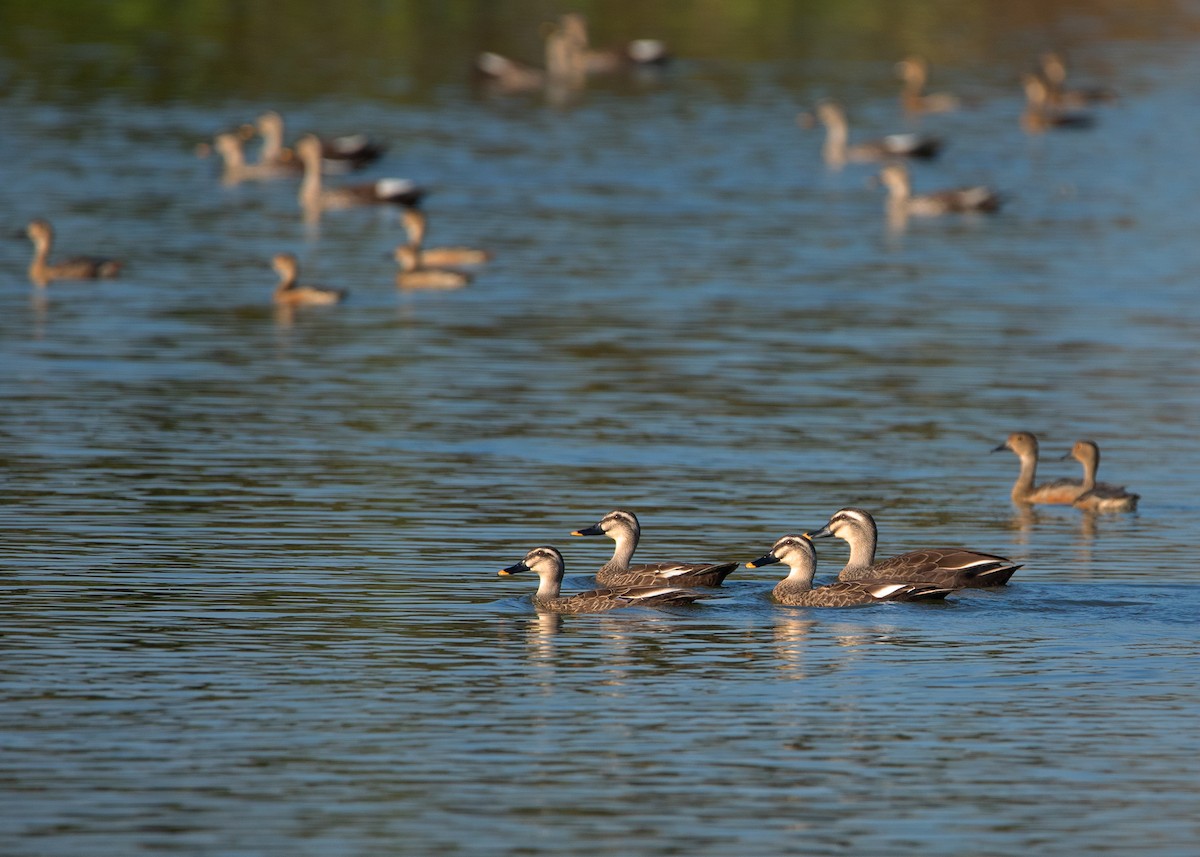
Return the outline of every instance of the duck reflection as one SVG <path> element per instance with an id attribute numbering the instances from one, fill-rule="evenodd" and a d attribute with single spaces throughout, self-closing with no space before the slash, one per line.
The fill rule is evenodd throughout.
<path id="1" fill-rule="evenodd" d="M 790 677 L 800 679 L 809 677 L 806 655 L 808 642 L 813 629 L 818 623 L 816 619 L 805 618 L 793 611 L 777 610 L 775 614 L 775 622 L 772 628 L 777 667 L 780 672 Z"/>

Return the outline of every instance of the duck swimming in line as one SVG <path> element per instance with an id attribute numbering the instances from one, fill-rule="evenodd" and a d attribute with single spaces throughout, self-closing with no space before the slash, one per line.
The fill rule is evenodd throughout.
<path id="1" fill-rule="evenodd" d="M 1022 504 L 1072 504 L 1085 489 L 1081 480 L 1063 479 L 1039 485 L 1035 484 L 1039 447 L 1037 439 L 1031 432 L 1019 431 L 1009 435 L 1005 442 L 993 449 L 992 453 L 1008 449 L 1018 456 L 1020 463 L 1020 470 L 1011 492 L 1011 497 L 1014 502 Z"/>
<path id="2" fill-rule="evenodd" d="M 928 79 L 928 66 L 924 58 L 917 56 L 910 56 L 896 63 L 896 71 L 903 83 L 900 98 L 903 109 L 910 113 L 936 113 L 949 112 L 959 109 L 961 102 L 959 98 L 949 93 L 923 93 Z"/>
<path id="3" fill-rule="evenodd" d="M 297 144 L 297 154 L 305 168 L 299 196 L 301 206 L 307 213 L 314 214 L 327 209 L 339 209 L 370 204 L 395 204 L 407 206 L 416 206 L 427 192 L 409 179 L 385 178 L 373 182 L 332 187 L 323 187 L 321 173 L 321 143 L 314 135 L 306 135 Z"/>
<path id="4" fill-rule="evenodd" d="M 442 247 L 428 248 L 423 245 L 427 228 L 427 218 L 421 211 L 407 207 L 401 213 L 401 221 L 409 239 L 409 246 L 419 252 L 420 267 L 439 268 L 473 267 L 484 264 L 491 259 L 491 253 L 485 250 L 466 247 Z"/>
<path id="5" fill-rule="evenodd" d="M 869 162 L 901 157 L 932 159 L 939 153 L 942 144 L 939 138 L 913 133 L 895 134 L 871 141 L 849 144 L 848 122 L 843 108 L 835 102 L 823 101 L 817 107 L 816 116 L 826 129 L 826 137 L 823 149 L 823 157 L 828 167 L 839 168 L 849 162 Z"/>
<path id="6" fill-rule="evenodd" d="M 877 526 L 872 516 L 864 510 L 850 507 L 837 511 L 824 526 L 806 534 L 812 539 L 834 537 L 843 539 L 850 545 L 851 553 L 846 565 L 839 574 L 839 580 L 883 579 L 931 583 L 954 588 L 970 587 L 974 588 L 1003 586 L 1021 565 L 1002 557 L 961 548 L 930 548 L 908 552 L 876 562 Z"/>
<path id="7" fill-rule="evenodd" d="M 889 601 L 914 601 L 943 600 L 957 588 L 937 584 L 897 580 L 844 580 L 816 588 L 812 586 L 816 564 L 816 555 L 811 539 L 805 535 L 789 534 L 778 539 L 768 553 L 745 565 L 752 569 L 779 562 L 789 566 L 789 575 L 774 587 L 772 595 L 776 602 L 789 606 L 838 607 L 858 606 Z"/>
<path id="8" fill-rule="evenodd" d="M 34 255 L 28 270 L 29 278 L 37 287 L 45 287 L 51 280 L 77 280 L 116 277 L 124 264 L 120 260 L 101 257 L 74 257 L 54 263 L 48 261 L 54 238 L 53 228 L 49 222 L 43 219 L 35 219 L 26 226 L 26 233 L 34 245 Z"/>
<path id="9" fill-rule="evenodd" d="M 645 585 L 670 583 L 677 585 L 718 587 L 740 562 L 701 563 L 662 562 L 632 565 L 630 561 L 640 539 L 640 523 L 634 513 L 624 510 L 613 510 L 592 526 L 572 531 L 572 536 L 607 536 L 615 541 L 613 557 L 598 570 L 595 577 L 598 583 L 609 586 Z"/>
<path id="10" fill-rule="evenodd" d="M 299 285 L 298 280 L 298 262 L 291 253 L 279 253 L 272 257 L 272 266 L 279 275 L 280 280 L 274 291 L 274 300 L 276 304 L 287 306 L 300 306 L 329 305 L 338 303 L 345 297 L 346 291 L 307 285 Z"/>
<path id="11" fill-rule="evenodd" d="M 1001 204 L 1001 197 L 997 192 L 983 185 L 951 189 L 918 195 L 912 194 L 911 183 L 907 169 L 903 164 L 887 164 L 882 169 L 879 176 L 889 193 L 888 204 L 889 214 L 902 218 L 908 216 L 931 217 L 954 213 L 996 212 Z"/>
<path id="12" fill-rule="evenodd" d="M 1095 482 L 1100 458 L 1098 446 L 1091 440 L 1080 440 L 1075 443 L 1071 451 L 1064 455 L 1062 459 L 1073 458 L 1081 462 L 1084 474 L 1081 486 L 1081 493 L 1074 499 L 1073 504 L 1076 508 L 1099 512 L 1118 512 L 1135 511 L 1140 495 L 1129 492 L 1122 486 Z"/>
<path id="13" fill-rule="evenodd" d="M 461 288 L 471 282 L 471 276 L 459 271 L 425 266 L 422 251 L 410 245 L 400 245 L 394 252 L 394 257 L 401 269 L 396 278 L 397 286 L 406 289 L 432 289 L 445 290 Z"/>
<path id="14" fill-rule="evenodd" d="M 500 571 L 498 575 L 507 576 L 530 570 L 539 576 L 539 587 L 532 600 L 535 606 L 542 610 L 573 614 L 602 612 L 623 607 L 640 606 L 658 607 L 687 604 L 708 596 L 703 593 L 677 586 L 651 586 L 625 587 L 593 590 L 566 596 L 560 594 L 565 565 L 561 552 L 551 546 L 541 546 L 530 550 L 522 560 Z"/>

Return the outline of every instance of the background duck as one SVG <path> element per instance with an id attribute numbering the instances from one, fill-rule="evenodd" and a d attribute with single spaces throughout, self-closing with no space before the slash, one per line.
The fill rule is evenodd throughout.
<path id="1" fill-rule="evenodd" d="M 806 534 L 810 539 L 836 537 L 848 541 L 851 551 L 847 564 L 839 574 L 839 580 L 884 579 L 926 582 L 951 587 L 992 587 L 1006 584 L 1014 572 L 1022 566 L 1003 557 L 955 547 L 920 549 L 875 562 L 877 527 L 872 516 L 865 510 L 849 507 L 837 511 L 824 526 Z"/>
<path id="2" fill-rule="evenodd" d="M 1072 504 L 1078 508 L 1101 512 L 1135 511 L 1140 495 L 1129 492 L 1122 486 L 1095 482 L 1100 458 L 1099 446 L 1090 440 L 1081 440 L 1075 442 L 1071 451 L 1064 455 L 1062 459 L 1073 458 L 1081 462 L 1083 469 L 1083 479 L 1081 485 L 1081 492 Z"/>
<path id="3" fill-rule="evenodd" d="M 599 49 L 591 47 L 588 24 L 585 16 L 578 12 L 561 15 L 558 28 L 565 41 L 576 54 L 577 58 L 572 62 L 577 62 L 585 74 L 608 74 L 635 67 L 660 66 L 669 61 L 669 53 L 664 42 L 657 39 L 636 39 L 613 48 Z"/>
<path id="4" fill-rule="evenodd" d="M 470 275 L 460 271 L 441 268 L 427 267 L 424 263 L 423 254 L 419 249 L 409 245 L 400 245 L 394 252 L 394 257 L 401 268 L 396 277 L 397 286 L 408 289 L 454 289 L 462 287 L 472 282 Z"/>
<path id="5" fill-rule="evenodd" d="M 960 108 L 961 102 L 958 97 L 946 92 L 926 94 L 924 88 L 928 79 L 928 66 L 924 58 L 917 56 L 909 56 L 897 63 L 895 68 L 902 81 L 900 101 L 904 110 L 911 113 L 937 113 L 954 111 Z"/>
<path id="6" fill-rule="evenodd" d="M 377 204 L 417 205 L 427 192 L 409 179 L 385 178 L 373 182 L 325 188 L 322 183 L 321 172 L 321 143 L 314 135 L 306 135 L 297 144 L 297 153 L 304 167 L 303 177 L 299 196 L 301 207 L 308 213 L 318 213 L 323 210 Z"/>
<path id="7" fill-rule="evenodd" d="M 373 142 L 365 134 L 355 134 L 320 140 L 322 171 L 328 174 L 343 173 L 353 169 L 359 169 L 379 159 L 387 149 Z M 258 163 L 272 165 L 298 172 L 304 169 L 296 153 L 284 145 L 284 119 L 277 111 L 268 111 L 256 118 L 255 127 L 263 142 Z"/>
<path id="8" fill-rule="evenodd" d="M 871 141 L 849 144 L 848 123 L 843 107 L 832 101 L 824 101 L 817 105 L 816 115 L 827 131 L 823 151 L 823 157 L 828 166 L 838 168 L 849 162 L 873 162 L 895 157 L 934 158 L 940 151 L 942 143 L 939 138 L 913 133 L 895 134 Z"/>
<path id="9" fill-rule="evenodd" d="M 274 300 L 276 304 L 289 306 L 320 305 L 329 305 L 338 303 L 345 297 L 346 291 L 308 285 L 299 285 L 298 280 L 299 269 L 296 257 L 289 253 L 279 253 L 272 257 L 272 266 L 279 275 L 280 280 L 274 291 Z"/>
<path id="10" fill-rule="evenodd" d="M 638 605 L 656 607 L 690 603 L 708 596 L 699 592 L 677 586 L 659 586 L 629 587 L 593 590 L 566 596 L 560 594 L 565 565 L 561 552 L 551 546 L 541 546 L 530 550 L 522 560 L 500 571 L 498 575 L 507 576 L 530 570 L 539 576 L 539 587 L 532 600 L 539 609 L 562 613 L 591 613 Z"/>
<path id="11" fill-rule="evenodd" d="M 223 160 L 222 182 L 230 186 L 246 181 L 275 180 L 293 175 L 297 170 L 283 164 L 247 163 L 241 138 L 232 132 L 225 132 L 217 135 L 214 141 L 214 148 Z"/>
<path id="12" fill-rule="evenodd" d="M 778 539 L 768 553 L 746 564 L 747 568 L 757 568 L 781 561 L 789 567 L 789 575 L 774 587 L 772 594 L 775 601 L 788 606 L 840 607 L 857 606 L 888 601 L 943 600 L 957 588 L 932 583 L 910 582 L 899 580 L 852 580 L 840 581 L 813 589 L 812 585 L 816 566 L 816 554 L 811 540 L 805 535 L 789 534 Z"/>
<path id="13" fill-rule="evenodd" d="M 401 213 L 401 221 L 409 240 L 409 246 L 418 252 L 420 266 L 434 268 L 472 267 L 484 264 L 491 259 L 492 254 L 485 250 L 466 247 L 440 247 L 428 248 L 423 245 L 427 229 L 427 219 L 423 212 L 407 207 Z"/>
<path id="14" fill-rule="evenodd" d="M 1020 119 L 1022 128 L 1029 133 L 1039 133 L 1053 129 L 1084 129 L 1092 127 L 1095 123 L 1094 117 L 1090 114 L 1075 112 L 1069 112 L 1051 102 L 1049 86 L 1042 78 L 1034 74 L 1024 74 L 1021 80 L 1026 97 L 1027 105 Z"/>
<path id="15" fill-rule="evenodd" d="M 51 280 L 61 279 L 74 280 L 85 279 L 108 278 L 117 276 L 123 264 L 120 260 L 100 257 L 74 257 L 54 263 L 48 261 L 54 238 L 53 228 L 47 220 L 35 219 L 26 226 L 26 233 L 34 245 L 34 255 L 28 270 L 30 279 L 37 287 L 45 287 Z"/>
<path id="16" fill-rule="evenodd" d="M 1081 480 L 1061 479 L 1040 485 L 1035 485 L 1039 448 L 1038 440 L 1031 432 L 1019 431 L 1009 435 L 1005 442 L 993 449 L 992 453 L 1008 449 L 1018 456 L 1020 463 L 1020 470 L 1011 492 L 1011 497 L 1014 502 L 1025 504 L 1069 504 L 1074 502 L 1085 489 Z"/>
<path id="17" fill-rule="evenodd" d="M 1058 52 L 1044 52 L 1039 59 L 1040 73 L 1047 86 L 1050 105 L 1059 108 L 1078 108 L 1101 102 L 1113 101 L 1116 97 L 1116 93 L 1107 87 L 1099 86 L 1073 87 L 1069 89 L 1066 85 L 1067 71 L 1065 59 Z"/>
<path id="18" fill-rule="evenodd" d="M 597 571 L 596 580 L 603 585 L 643 585 L 669 583 L 693 586 L 720 586 L 724 579 L 739 566 L 739 562 L 705 563 L 662 562 L 632 565 L 630 561 L 640 539 L 640 524 L 635 514 L 626 510 L 613 510 L 592 526 L 572 531 L 573 536 L 607 536 L 615 541 L 613 557 Z"/>
<path id="19" fill-rule="evenodd" d="M 952 213 L 995 212 L 1000 208 L 1002 200 L 998 193 L 984 185 L 943 190 L 927 194 L 913 195 L 911 188 L 911 183 L 907 169 L 903 164 L 888 164 L 883 167 L 880 173 L 881 180 L 889 192 L 888 206 L 892 214 L 920 216 L 938 216 Z"/>

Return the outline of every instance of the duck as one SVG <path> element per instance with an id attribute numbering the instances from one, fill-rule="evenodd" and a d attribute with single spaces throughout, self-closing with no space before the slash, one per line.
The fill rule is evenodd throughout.
<path id="1" fill-rule="evenodd" d="M 912 193 L 911 183 L 907 169 L 904 164 L 885 164 L 880 173 L 880 179 L 889 192 L 888 206 L 889 213 L 903 217 L 908 215 L 930 217 L 953 213 L 994 212 L 1000 208 L 1002 200 L 997 192 L 983 185 L 943 190 L 927 194 L 916 195 Z"/>
<path id="2" fill-rule="evenodd" d="M 365 134 L 355 134 L 320 140 L 323 173 L 341 173 L 354 169 L 359 169 L 379 159 L 387 149 L 372 141 Z M 277 111 L 268 111 L 256 118 L 255 127 L 263 142 L 258 164 L 274 165 L 287 170 L 298 172 L 303 168 L 295 153 L 284 146 L 284 119 Z"/>
<path id="3" fill-rule="evenodd" d="M 826 129 L 826 138 L 823 149 L 823 157 L 828 166 L 839 168 L 847 162 L 869 162 L 902 157 L 929 159 L 936 157 L 940 151 L 942 143 L 939 138 L 915 133 L 895 134 L 875 140 L 849 145 L 848 140 L 848 123 L 843 108 L 834 101 L 824 101 L 817 105 L 816 115 Z"/>
<path id="4" fill-rule="evenodd" d="M 546 86 L 547 74 L 542 70 L 494 52 L 488 51 L 478 55 L 473 66 L 476 76 L 497 91 L 506 94 L 515 94 L 540 90 Z"/>
<path id="5" fill-rule="evenodd" d="M 52 280 L 75 280 L 117 277 L 123 265 L 122 261 L 100 257 L 74 257 L 54 263 L 47 262 L 54 238 L 54 231 L 49 221 L 38 218 L 27 224 L 26 233 L 34 245 L 34 255 L 28 270 L 30 279 L 37 287 L 45 287 Z"/>
<path id="6" fill-rule="evenodd" d="M 1051 101 L 1050 90 L 1045 80 L 1036 74 L 1024 74 L 1022 78 L 1022 85 L 1026 96 L 1027 106 L 1020 119 L 1021 126 L 1027 133 L 1040 133 L 1053 129 L 1083 129 L 1093 127 L 1095 119 L 1090 114 L 1077 112 L 1068 112 Z"/>
<path id="7" fill-rule="evenodd" d="M 1073 458 L 1082 463 L 1084 475 L 1081 486 L 1082 491 L 1072 502 L 1076 508 L 1099 512 L 1118 512 L 1135 511 L 1140 495 L 1129 492 L 1122 486 L 1095 482 L 1100 458 L 1099 446 L 1091 440 L 1080 440 L 1075 442 L 1072 449 L 1064 455 L 1063 459 Z"/>
<path id="8" fill-rule="evenodd" d="M 319 139 L 313 135 L 305 135 L 297 144 L 296 150 L 304 168 L 299 198 L 301 206 L 306 212 L 315 213 L 328 209 L 341 209 L 355 206 L 377 204 L 417 205 L 427 192 L 409 179 L 385 178 L 371 182 L 326 188 L 322 186 L 321 171 L 322 148 Z"/>
<path id="9" fill-rule="evenodd" d="M 957 591 L 957 587 L 923 582 L 878 579 L 860 580 L 842 580 L 816 588 L 812 586 L 816 565 L 816 553 L 811 539 L 805 534 L 788 534 L 779 538 L 768 553 L 746 564 L 751 569 L 781 562 L 788 566 L 789 574 L 772 589 L 772 597 L 778 603 L 789 606 L 828 607 L 851 607 L 890 601 L 917 601 L 944 600 L 948 594 Z"/>
<path id="10" fill-rule="evenodd" d="M 296 170 L 288 165 L 277 163 L 247 163 L 241 138 L 233 132 L 224 132 L 214 137 L 214 148 L 223 160 L 222 182 L 227 185 L 235 185 L 245 181 L 257 181 L 284 178 L 294 174 Z"/>
<path id="11" fill-rule="evenodd" d="M 565 572 L 565 565 L 562 555 L 555 547 L 546 545 L 533 548 L 518 562 L 499 571 L 499 576 L 508 576 L 530 570 L 539 577 L 539 587 L 533 598 L 534 605 L 541 610 L 574 614 L 603 612 L 614 609 L 635 606 L 661 607 L 687 604 L 708 596 L 703 593 L 683 587 L 666 585 L 620 587 L 586 591 L 566 596 L 561 595 L 561 585 Z"/>
<path id="12" fill-rule="evenodd" d="M 272 258 L 272 266 L 281 278 L 274 292 L 274 303 L 285 306 L 305 306 L 337 304 L 346 296 L 346 291 L 298 284 L 299 267 L 296 257 L 289 253 L 277 253 Z"/>
<path id="13" fill-rule="evenodd" d="M 835 512 L 825 525 L 805 534 L 811 539 L 837 537 L 849 542 L 851 552 L 848 562 L 839 574 L 839 580 L 884 579 L 911 582 L 923 582 L 958 588 L 978 588 L 1004 585 L 1021 565 L 1004 557 L 956 547 L 930 548 L 912 551 L 876 562 L 877 525 L 868 511 L 858 508 L 848 507 Z"/>
<path id="14" fill-rule="evenodd" d="M 640 524 L 634 512 L 618 509 L 609 513 L 594 525 L 572 531 L 572 536 L 607 536 L 615 541 L 614 556 L 597 571 L 596 576 L 597 583 L 608 586 L 627 586 L 671 583 L 681 585 L 715 587 L 720 586 L 725 578 L 739 566 L 740 562 L 698 563 L 664 562 L 631 565 L 630 561 L 640 539 Z"/>
<path id="15" fill-rule="evenodd" d="M 1035 484 L 1039 445 L 1035 435 L 1027 431 L 1019 431 L 1010 434 L 1003 443 L 993 449 L 992 453 L 1007 450 L 1011 451 L 1019 457 L 1020 470 L 1011 492 L 1012 501 L 1021 504 L 1071 504 L 1086 490 L 1081 480 L 1063 479 L 1039 485 Z"/>
<path id="16" fill-rule="evenodd" d="M 948 93 L 923 93 L 928 79 L 928 65 L 924 58 L 915 55 L 904 58 L 896 64 L 896 71 L 903 82 L 900 99 L 904 111 L 912 113 L 938 113 L 955 111 L 961 107 L 961 101 L 958 97 Z"/>
<path id="17" fill-rule="evenodd" d="M 591 47 L 587 18 L 583 14 L 575 12 L 562 15 L 559 20 L 558 31 L 566 42 L 575 52 L 576 59 L 572 61 L 579 64 L 585 74 L 607 74 L 638 67 L 662 66 L 669 61 L 670 55 L 665 43 L 657 39 L 636 39 L 611 49 L 596 49 Z"/>
<path id="18" fill-rule="evenodd" d="M 437 289 L 446 290 L 459 288 L 471 283 L 471 276 L 461 271 L 426 266 L 421 249 L 408 245 L 400 245 L 394 252 L 394 257 L 401 268 L 396 277 L 397 286 L 406 289 Z"/>
<path id="19" fill-rule="evenodd" d="M 1075 108 L 1084 107 L 1097 103 L 1115 100 L 1116 92 L 1104 86 L 1094 86 L 1066 88 L 1067 71 L 1065 59 L 1058 52 L 1050 51 L 1042 54 L 1039 60 L 1040 75 L 1047 85 L 1050 104 L 1057 108 Z"/>
<path id="20" fill-rule="evenodd" d="M 433 268 L 446 268 L 471 267 L 484 264 L 491 259 L 492 254 L 485 250 L 466 247 L 445 247 L 427 248 L 423 246 L 427 228 L 427 218 L 421 211 L 407 207 L 400 213 L 401 220 L 409 239 L 409 247 L 418 252 L 421 266 Z"/>

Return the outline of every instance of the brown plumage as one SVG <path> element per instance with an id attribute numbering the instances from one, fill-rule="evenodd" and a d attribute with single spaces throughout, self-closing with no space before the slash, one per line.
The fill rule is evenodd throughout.
<path id="1" fill-rule="evenodd" d="M 361 168 L 379 159 L 386 150 L 362 134 L 356 134 L 320 140 L 322 170 L 326 173 L 340 173 Z M 304 168 L 296 153 L 284 145 L 284 121 L 281 115 L 274 111 L 268 111 L 257 118 L 255 127 L 263 141 L 258 164 L 272 165 L 291 172 L 299 172 Z"/>
<path id="2" fill-rule="evenodd" d="M 839 574 L 839 580 L 864 580 L 885 579 L 924 582 L 950 587 L 989 587 L 1003 585 L 1021 565 L 1002 557 L 961 548 L 928 548 L 909 552 L 876 562 L 874 558 L 877 540 L 877 528 L 873 517 L 863 509 L 846 508 L 836 512 L 824 526 L 806 534 L 811 538 L 838 537 L 848 542 L 851 552 L 848 562 Z"/>
<path id="3" fill-rule="evenodd" d="M 401 213 L 401 221 L 409 239 L 409 246 L 419 252 L 419 266 L 429 268 L 447 268 L 470 267 L 482 265 L 491 259 L 491 253 L 485 250 L 466 247 L 425 247 L 424 242 L 427 231 L 427 219 L 423 212 L 407 207 Z"/>
<path id="4" fill-rule="evenodd" d="M 1027 74 L 1021 78 L 1027 101 L 1027 106 L 1021 117 L 1021 126 L 1027 133 L 1039 133 L 1054 129 L 1083 129 L 1092 127 L 1095 123 L 1094 117 L 1089 114 L 1069 111 L 1051 99 L 1050 89 L 1045 80 L 1037 75 Z"/>
<path id="5" fill-rule="evenodd" d="M 1018 456 L 1020 463 L 1020 470 L 1011 492 L 1011 497 L 1014 502 L 1025 504 L 1072 504 L 1085 489 L 1081 480 L 1061 479 L 1035 486 L 1036 471 L 1039 448 L 1037 438 L 1030 432 L 1021 431 L 1010 434 L 1004 443 L 996 447 L 992 453 L 1008 449 Z"/>
<path id="6" fill-rule="evenodd" d="M 789 575 L 774 587 L 772 595 L 777 602 L 788 606 L 839 607 L 859 606 L 887 601 L 943 600 L 958 587 L 896 579 L 844 580 L 816 588 L 812 586 L 816 565 L 816 555 L 811 540 L 805 535 L 790 534 L 781 537 L 767 554 L 746 564 L 747 568 L 757 568 L 778 562 L 786 564 L 790 570 Z"/>
<path id="7" fill-rule="evenodd" d="M 51 264 L 48 260 L 54 237 L 53 228 L 47 220 L 35 219 L 27 225 L 26 232 L 34 246 L 34 255 L 28 270 L 30 280 L 39 287 L 43 287 L 53 280 L 73 280 L 116 277 L 122 267 L 122 262 L 113 259 L 98 257 L 74 257 Z"/>
<path id="8" fill-rule="evenodd" d="M 896 70 L 903 83 L 900 98 L 903 109 L 911 113 L 938 113 L 958 110 L 962 103 L 959 98 L 949 93 L 925 93 L 924 89 L 928 78 L 928 65 L 922 57 L 910 56 L 896 63 Z"/>
<path id="9" fill-rule="evenodd" d="M 321 165 L 322 153 L 320 141 L 314 135 L 306 135 L 297 144 L 297 154 L 305 168 L 299 196 L 301 207 L 310 213 L 318 213 L 323 210 L 377 204 L 417 205 L 427 192 L 409 179 L 384 178 L 372 182 L 331 187 L 323 187 Z"/>
<path id="10" fill-rule="evenodd" d="M 986 186 L 975 186 L 951 189 L 918 195 L 913 194 L 907 168 L 901 164 L 888 164 L 881 169 L 880 177 L 889 193 L 888 206 L 892 213 L 906 216 L 910 215 L 922 217 L 937 216 L 954 213 L 995 212 L 1000 208 L 1001 198 L 999 194 Z"/>
<path id="11" fill-rule="evenodd" d="M 551 545 L 531 549 L 521 561 L 500 571 L 499 575 L 506 576 L 529 570 L 537 574 L 540 580 L 538 589 L 532 600 L 537 609 L 563 613 L 592 613 L 633 606 L 659 607 L 686 604 L 708 596 L 703 593 L 676 586 L 623 587 L 593 590 L 566 596 L 560 594 L 565 567 L 561 553 Z"/>
<path id="12" fill-rule="evenodd" d="M 221 157 L 223 162 L 222 182 L 227 185 L 234 185 L 246 181 L 255 181 L 279 179 L 293 175 L 300 168 L 297 163 L 296 170 L 277 163 L 246 163 L 242 140 L 235 133 L 227 132 L 217 135 L 214 141 L 214 148 Z"/>
<path id="13" fill-rule="evenodd" d="M 345 291 L 307 285 L 299 285 L 298 280 L 298 262 L 292 254 L 278 253 L 272 259 L 272 266 L 281 278 L 274 292 L 274 300 L 276 304 L 287 306 L 331 305 L 340 302 L 345 296 Z"/>
<path id="14" fill-rule="evenodd" d="M 875 140 L 849 144 L 848 122 L 841 106 L 831 101 L 824 101 L 817 106 L 816 115 L 826 129 L 826 138 L 823 149 L 823 156 L 826 164 L 837 169 L 849 162 L 872 162 L 901 157 L 924 158 L 933 158 L 939 153 L 942 144 L 939 138 L 913 133 L 895 134 Z"/>
<path id="15" fill-rule="evenodd" d="M 739 562 L 705 563 L 689 563 L 665 562 L 631 565 L 630 561 L 640 538 L 640 524 L 634 513 L 624 510 L 614 510 L 592 526 L 572 531 L 574 536 L 592 536 L 605 535 L 615 541 L 613 558 L 599 569 L 596 575 L 597 582 L 603 585 L 617 586 L 663 584 L 716 587 L 721 585 L 724 579 L 739 566 Z"/>
<path id="16" fill-rule="evenodd" d="M 1056 108 L 1077 108 L 1100 102 L 1113 101 L 1116 97 L 1116 93 L 1107 87 L 1093 86 L 1067 88 L 1066 83 L 1067 73 L 1065 61 L 1061 55 L 1055 52 L 1046 52 L 1040 58 L 1040 75 L 1047 85 L 1049 103 Z"/>
<path id="17" fill-rule="evenodd" d="M 1081 462 L 1084 473 L 1080 493 L 1072 503 L 1078 508 L 1100 512 L 1112 512 L 1135 511 L 1140 495 L 1129 492 L 1122 486 L 1095 482 L 1100 458 L 1098 446 L 1091 440 L 1081 440 L 1076 442 L 1071 450 L 1063 458 L 1073 458 Z"/>
<path id="18" fill-rule="evenodd" d="M 422 251 L 408 245 L 400 245 L 394 252 L 394 257 L 401 268 L 396 277 L 397 287 L 411 289 L 448 290 L 460 288 L 472 282 L 470 275 L 459 271 L 429 267 L 425 264 Z"/>

